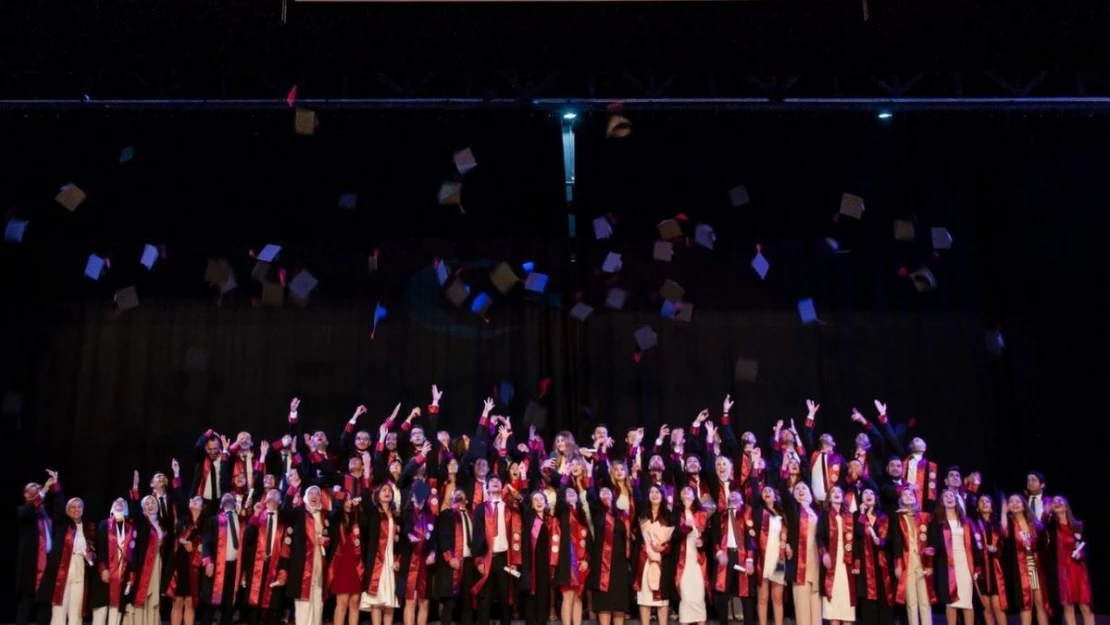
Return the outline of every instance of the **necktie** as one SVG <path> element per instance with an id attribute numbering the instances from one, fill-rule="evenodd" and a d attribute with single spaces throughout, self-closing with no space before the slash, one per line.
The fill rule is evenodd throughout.
<path id="1" fill-rule="evenodd" d="M 167 503 L 166 505 L 165 495 L 159 496 L 160 508 L 160 518 L 167 518 L 168 516 Z"/>
<path id="2" fill-rule="evenodd" d="M 829 488 L 830 480 L 828 470 L 827 452 L 822 452 L 821 456 L 822 466 L 822 470 L 823 478 L 826 490 Z"/>
<path id="3" fill-rule="evenodd" d="M 274 532 L 274 512 L 268 512 L 266 540 L 266 548 L 265 552 L 267 560 L 271 554 Z"/>
<path id="4" fill-rule="evenodd" d="M 227 512 L 228 526 L 228 530 L 231 540 L 231 544 L 234 549 L 238 550 L 238 537 L 235 522 L 235 514 L 232 510 Z"/>
<path id="5" fill-rule="evenodd" d="M 218 500 L 220 496 L 219 489 L 219 480 L 217 475 L 219 470 L 217 461 L 211 461 L 211 464 L 209 472 L 209 478 L 211 486 L 211 491 L 213 496 L 213 500 Z"/>

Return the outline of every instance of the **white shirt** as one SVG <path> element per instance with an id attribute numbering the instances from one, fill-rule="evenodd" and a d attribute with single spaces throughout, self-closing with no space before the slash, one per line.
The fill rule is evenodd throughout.
<path id="1" fill-rule="evenodd" d="M 505 514 L 505 503 L 499 500 L 491 503 L 493 505 L 496 516 L 496 524 L 497 532 L 493 546 L 493 552 L 496 554 L 508 551 L 509 546 L 507 536 L 507 532 Z"/>
<path id="2" fill-rule="evenodd" d="M 819 502 L 823 502 L 826 498 L 825 483 L 825 467 L 827 456 L 826 452 L 819 452 L 812 468 L 811 483 L 814 499 Z"/>
<path id="3" fill-rule="evenodd" d="M 735 517 L 735 511 L 730 509 L 729 514 L 728 526 L 727 547 L 729 549 L 737 549 L 737 539 L 735 535 L 734 525 Z"/>
<path id="4" fill-rule="evenodd" d="M 82 559 L 86 556 L 87 546 L 83 529 L 80 525 L 76 525 L 72 551 L 72 557 Z"/>
<path id="5" fill-rule="evenodd" d="M 1029 499 L 1029 505 L 1033 512 L 1035 518 L 1040 519 L 1042 518 L 1044 512 L 1043 499 L 1043 495 L 1031 495 Z"/>
<path id="6" fill-rule="evenodd" d="M 235 546 L 239 538 L 237 537 L 233 540 L 231 536 L 233 533 L 238 536 L 238 526 L 239 520 L 236 514 L 233 513 L 229 515 L 226 511 L 220 514 L 224 514 L 228 521 L 227 528 L 228 536 L 226 542 L 227 547 L 225 561 L 230 562 L 237 561 L 239 549 Z"/>
<path id="7" fill-rule="evenodd" d="M 917 453 L 910 456 L 908 466 L 906 469 L 906 473 L 905 477 L 907 482 L 911 484 L 916 484 L 916 476 L 918 469 L 918 465 L 922 458 L 922 454 Z"/>
<path id="8" fill-rule="evenodd" d="M 468 514 L 464 511 L 459 511 L 463 525 L 463 558 L 468 558 L 472 557 L 470 546 L 472 528 L 472 524 Z"/>

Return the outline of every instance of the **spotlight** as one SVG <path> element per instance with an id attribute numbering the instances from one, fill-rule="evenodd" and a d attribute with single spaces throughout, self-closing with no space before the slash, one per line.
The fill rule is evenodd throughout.
<path id="1" fill-rule="evenodd" d="M 577 118 L 577 114 L 573 112 L 567 112 L 563 114 L 563 119 L 566 120 L 574 120 Z"/>
<path id="2" fill-rule="evenodd" d="M 881 120 L 888 120 L 892 118 L 893 114 L 889 112 L 885 111 L 878 113 L 877 117 Z"/>

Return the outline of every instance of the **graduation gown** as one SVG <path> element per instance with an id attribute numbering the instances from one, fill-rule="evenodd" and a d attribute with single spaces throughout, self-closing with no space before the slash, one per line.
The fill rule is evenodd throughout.
<path id="1" fill-rule="evenodd" d="M 855 537 L 855 551 L 860 563 L 860 572 L 856 577 L 856 598 L 879 602 L 889 606 L 895 605 L 891 582 L 892 576 L 888 546 L 890 527 L 889 517 L 877 509 L 873 520 L 863 513 L 857 515 L 854 523 Z M 869 528 L 873 529 L 879 540 L 877 546 Z"/>
<path id="2" fill-rule="evenodd" d="M 953 535 L 948 519 L 943 516 L 935 518 L 931 526 L 930 544 L 935 550 L 933 564 L 935 592 L 939 604 L 944 605 L 964 600 L 958 593 L 955 563 L 952 558 L 953 550 Z M 974 577 L 973 548 L 974 540 L 973 535 L 974 531 L 968 519 L 962 519 L 961 523 L 964 531 L 963 539 L 965 552 L 969 558 L 969 563 L 973 566 L 972 574 Z"/>
<path id="3" fill-rule="evenodd" d="M 977 587 L 976 600 L 981 605 L 981 597 L 998 596 L 1003 611 L 1008 608 L 1005 586 L 1005 579 L 1001 561 L 1002 553 L 1001 534 L 999 525 L 997 521 L 987 521 L 980 518 L 971 520 L 973 539 L 973 563 L 975 574 L 975 583 Z M 992 554 L 989 549 L 992 545 L 996 550 Z"/>
<path id="4" fill-rule="evenodd" d="M 552 556 L 550 548 L 550 532 L 548 526 L 548 519 L 545 514 L 537 514 L 529 508 L 522 512 L 522 527 L 525 534 L 525 545 L 523 549 L 521 585 L 521 590 L 530 595 L 544 597 L 544 602 L 551 586 L 551 568 Z"/>
<path id="5" fill-rule="evenodd" d="M 248 605 L 255 608 L 268 609 L 283 606 L 285 584 L 288 584 L 288 565 L 290 550 L 290 545 L 284 542 L 286 526 L 278 513 L 274 511 L 274 529 L 271 543 L 267 544 L 269 520 L 268 511 L 264 510 L 258 514 L 251 517 L 245 530 L 240 557 L 242 561 L 242 585 L 245 590 L 245 599 Z M 269 546 L 270 554 L 267 558 L 267 546 Z M 278 586 L 271 585 L 280 582 Z"/>
<path id="6" fill-rule="evenodd" d="M 1008 608 L 1011 613 L 1034 608 L 1030 576 L 1026 556 L 1032 555 L 1047 611 L 1051 609 L 1050 594 L 1044 563 L 1043 553 L 1047 543 L 1048 535 L 1039 521 L 1035 521 L 1030 528 L 1030 536 L 1023 538 L 1013 519 L 1010 519 L 1009 526 L 1002 531 L 1002 564 Z"/>

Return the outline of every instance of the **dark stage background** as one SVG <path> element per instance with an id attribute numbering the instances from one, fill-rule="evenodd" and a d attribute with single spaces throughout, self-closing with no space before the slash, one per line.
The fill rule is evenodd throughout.
<path id="1" fill-rule="evenodd" d="M 301 396 L 305 425 L 337 435 L 357 403 L 367 404 L 373 426 L 399 401 L 424 404 L 433 381 L 445 390 L 440 426 L 469 431 L 484 398 L 503 378 L 514 381 L 517 397 L 506 410 L 519 418 L 544 377 L 551 377 L 549 435 L 563 427 L 583 433 L 596 420 L 617 428 L 683 424 L 730 392 L 737 399 L 737 429 L 753 429 L 764 439 L 775 419 L 800 419 L 809 396 L 822 403 L 818 425 L 851 446 L 853 405 L 873 417 L 872 399 L 884 399 L 896 420 L 911 420 L 939 460 L 982 472 L 990 488 L 1019 489 L 1030 467 L 1047 473 L 1050 491 L 1070 494 L 1076 513 L 1098 529 L 1108 520 L 1088 479 L 1102 440 L 1098 391 L 1107 332 L 1098 312 L 1108 119 L 1080 114 L 905 113 L 881 122 L 871 113 L 629 113 L 635 129 L 625 141 L 606 140 L 604 115 L 582 115 L 577 128 L 577 186 L 574 206 L 565 204 L 559 118 L 546 113 L 323 112 L 316 136 L 294 136 L 292 111 L 264 112 L 4 112 L 0 206 L 31 222 L 24 244 L 3 244 L 3 388 L 23 391 L 22 416 L 5 420 L 14 468 L 3 475 L 14 505 L 21 485 L 56 467 L 69 494 L 83 495 L 95 519 L 129 483 L 131 469 L 165 471 L 175 455 L 189 472 L 191 444 L 204 428 L 278 436 L 290 396 Z M 497 296 L 487 324 L 443 301 L 430 267 L 435 257 L 448 259 L 477 292 L 491 263 L 532 261 L 552 279 L 543 296 Z M 321 283 L 307 306 L 258 307 L 248 251 L 269 242 L 283 244 L 282 267 L 310 269 Z M 651 260 L 656 222 L 679 212 L 716 228 L 715 250 L 683 246 L 669 265 Z M 465 215 L 436 203 L 438 185 L 453 174 L 451 151 L 471 145 L 480 164 L 464 181 Z M 665 277 L 679 281 L 695 309 L 690 324 L 660 319 L 657 290 Z M 208 256 L 227 257 L 241 285 L 218 306 L 202 276 Z M 938 291 L 919 295 L 897 269 L 930 265 L 939 281 Z M 862 195 L 868 208 L 862 221 L 833 220 L 842 191 Z M 81 185 L 90 198 L 72 215 L 51 200 L 60 185 Z M 142 305 L 122 315 L 113 314 L 112 291 L 135 284 Z M 89 252 L 112 258 L 112 268 L 98 284 L 81 277 Z M 653 324 L 660 344 L 634 362 L 634 330 Z M 954 247 L 934 258 L 926 237 L 934 224 L 952 231 Z M 760 361 L 759 382 L 745 385 L 732 378 L 738 356 Z M 624 271 L 609 284 L 596 270 L 610 249 L 624 254 Z M 166 244 L 167 256 L 149 272 L 136 265 L 144 243 Z M 801 326 L 794 305 L 799 298 L 814 297 L 823 325 Z M 609 212 L 616 222 L 613 241 L 594 242 L 589 220 Z M 916 217 L 918 243 L 894 241 L 891 219 Z M 613 285 L 630 290 L 622 312 L 604 310 L 605 290 Z M 585 324 L 569 320 L 566 311 L 577 297 L 598 308 Z M 1110 551 L 1092 542 L 1094 592 L 1105 587 L 1102 562 Z M 772 265 L 764 282 L 748 266 L 758 242 Z M 1001 357 L 987 353 L 985 332 L 1000 327 L 1007 346 Z M 751 204 L 732 209 L 727 190 L 747 185 Z M 390 311 L 372 341 L 369 329 L 378 300 Z M 359 193 L 355 211 L 336 209 L 340 193 Z M 834 256 L 822 245 L 831 236 L 849 253 Z M 376 248 L 380 270 L 367 272 L 367 256 Z M 124 146 L 135 146 L 132 162 L 118 163 Z M 569 236 L 567 211 L 576 214 L 577 236 Z"/>

